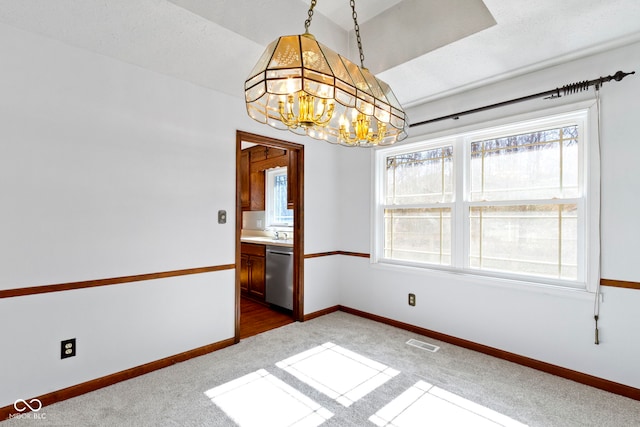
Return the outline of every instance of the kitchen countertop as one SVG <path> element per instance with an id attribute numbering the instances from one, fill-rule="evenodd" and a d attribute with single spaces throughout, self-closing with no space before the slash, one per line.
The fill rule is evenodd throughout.
<path id="1" fill-rule="evenodd" d="M 241 243 L 249 243 L 254 244 L 269 245 L 287 247 L 293 247 L 293 239 L 285 239 L 277 240 L 272 237 L 254 236 L 241 236 Z"/>

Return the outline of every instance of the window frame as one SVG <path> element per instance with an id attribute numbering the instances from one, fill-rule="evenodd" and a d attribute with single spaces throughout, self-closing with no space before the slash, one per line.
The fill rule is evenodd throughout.
<path id="1" fill-rule="evenodd" d="M 265 227 L 270 229 L 281 228 L 293 228 L 293 211 L 291 217 L 292 219 L 290 223 L 279 223 L 273 222 L 275 218 L 274 208 L 271 201 L 273 200 L 273 194 L 275 190 L 275 176 L 284 175 L 288 180 L 288 170 L 286 166 L 282 166 L 278 167 L 272 168 L 265 170 Z M 286 207 L 286 196 L 285 198 L 285 209 Z"/>
<path id="2" fill-rule="evenodd" d="M 371 263 L 383 266 L 393 266 L 399 268 L 409 268 L 415 271 L 451 273 L 498 279 L 505 279 L 523 284 L 551 286 L 558 288 L 595 292 L 600 278 L 600 170 L 597 105 L 593 100 L 478 124 L 437 134 L 413 138 L 404 144 L 376 149 L 373 155 L 373 175 Z M 500 272 L 470 268 L 470 219 L 469 210 L 472 206 L 485 205 L 518 205 L 525 201 L 470 201 L 470 182 L 471 142 L 562 126 L 574 123 L 578 124 L 579 152 L 578 176 L 580 191 L 576 198 L 571 198 L 571 203 L 577 200 L 579 213 L 578 224 L 578 276 L 576 280 L 569 280 L 514 273 Z M 441 147 L 448 144 L 453 144 L 454 194 L 452 203 L 435 204 L 442 208 L 452 204 L 451 243 L 451 266 L 397 260 L 385 258 L 384 246 L 385 238 L 385 208 L 392 207 L 400 208 L 404 205 L 386 205 L 386 180 L 385 167 L 387 157 Z M 546 199 L 528 200 L 535 204 L 542 204 Z M 555 202 L 561 204 L 565 199 L 560 199 Z"/>
<path id="3" fill-rule="evenodd" d="M 447 266 L 441 265 L 389 259 L 384 257 L 384 243 L 385 239 L 384 230 L 384 224 L 385 220 L 384 211 L 387 206 L 396 206 L 400 209 L 450 209 L 452 234 L 451 243 L 452 250 L 454 246 L 453 236 L 455 235 L 454 227 L 455 223 L 455 203 L 457 195 L 456 177 L 452 177 L 453 185 L 453 194 L 450 201 L 432 202 L 419 202 L 407 204 L 395 205 L 389 205 L 382 203 L 379 211 L 381 216 L 380 233 L 380 252 L 371 257 L 386 262 L 422 266 L 426 265 L 446 269 L 450 269 Z M 444 148 L 452 138 L 440 138 L 434 141 L 428 141 L 414 145 L 415 148 L 408 146 L 403 149 L 393 151 L 393 155 L 398 155 L 440 148 Z M 381 202 L 386 200 L 386 187 L 387 181 L 383 172 L 380 177 L 381 189 L 380 198 Z M 384 168 L 386 164 L 386 160 L 388 156 L 384 156 L 379 160 L 381 163 L 380 167 Z M 452 157 L 454 165 L 454 173 L 456 172 L 455 157 L 455 153 Z M 453 262 L 454 253 L 453 249 L 449 255 Z M 452 147 L 454 151 L 456 147 Z"/>

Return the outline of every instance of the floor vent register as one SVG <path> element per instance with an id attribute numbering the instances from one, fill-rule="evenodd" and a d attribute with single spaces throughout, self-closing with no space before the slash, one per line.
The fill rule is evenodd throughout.
<path id="1" fill-rule="evenodd" d="M 411 339 L 406 342 L 406 344 L 425 350 L 436 353 L 440 348 L 439 346 L 435 346 L 435 345 L 424 342 L 415 339 Z"/>

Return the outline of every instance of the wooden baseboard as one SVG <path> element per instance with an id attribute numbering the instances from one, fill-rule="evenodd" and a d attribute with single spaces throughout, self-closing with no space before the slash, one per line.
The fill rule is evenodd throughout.
<path id="1" fill-rule="evenodd" d="M 72 386 L 36 397 L 42 404 L 43 408 L 54 403 L 62 401 L 112 385 L 116 383 L 120 382 L 164 368 L 229 346 L 235 343 L 234 338 L 230 338 L 225 340 L 152 362 L 119 372 Z M 13 405 L 0 408 L 0 422 L 18 414 Z M 25 400 L 29 401 L 34 398 Z"/>
<path id="2" fill-rule="evenodd" d="M 308 314 L 304 315 L 303 321 L 308 321 L 324 315 L 332 313 L 340 310 L 340 306 L 336 305 L 336 306 L 331 307 L 318 311 Z"/>
<path id="3" fill-rule="evenodd" d="M 344 306 L 339 306 L 339 310 L 358 316 L 383 323 L 422 335 L 502 359 L 561 377 L 583 384 L 636 400 L 640 400 L 640 389 L 604 379 L 530 358 L 488 346 L 416 326 Z"/>

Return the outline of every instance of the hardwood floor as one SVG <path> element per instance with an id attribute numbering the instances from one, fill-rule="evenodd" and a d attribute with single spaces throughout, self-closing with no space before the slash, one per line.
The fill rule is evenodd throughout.
<path id="1" fill-rule="evenodd" d="M 240 340 L 288 324 L 293 323 L 293 319 L 291 313 L 287 313 L 283 311 L 276 310 L 251 300 L 243 297 L 241 301 L 240 326 Z"/>

